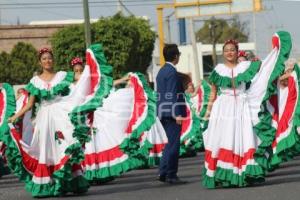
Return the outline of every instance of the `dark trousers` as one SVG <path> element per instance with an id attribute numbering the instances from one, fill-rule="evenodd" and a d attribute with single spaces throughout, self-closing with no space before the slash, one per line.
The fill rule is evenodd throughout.
<path id="1" fill-rule="evenodd" d="M 179 126 L 173 118 L 163 118 L 162 117 L 161 122 L 167 135 L 168 141 L 168 142 L 163 152 L 162 158 L 160 162 L 159 173 L 160 176 L 166 176 L 169 178 L 173 178 L 177 177 L 178 165 L 179 154 L 180 144 L 180 140 L 181 126 L 180 124 Z"/>

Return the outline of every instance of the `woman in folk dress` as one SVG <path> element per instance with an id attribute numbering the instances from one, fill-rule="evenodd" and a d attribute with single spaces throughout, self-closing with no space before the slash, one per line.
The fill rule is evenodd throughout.
<path id="1" fill-rule="evenodd" d="M 154 108 L 152 103 L 154 102 L 152 91 L 146 81 L 143 75 L 138 73 L 131 73 L 113 82 L 115 87 L 123 83 L 127 87 L 115 90 L 112 90 L 108 97 L 104 99 L 103 106 L 97 108 L 93 114 L 93 124 L 92 122 L 93 132 L 91 135 L 91 141 L 85 144 L 85 159 L 82 164 L 84 168 L 86 178 L 97 183 L 105 182 L 119 176 L 127 171 L 150 165 L 151 166 L 157 164 L 164 146 L 167 141 L 165 133 L 159 121 L 156 117 L 155 112 L 152 112 Z"/>
<path id="2" fill-rule="evenodd" d="M 119 80 L 113 80 L 113 86 L 125 85 L 126 88 L 111 90 L 109 96 L 104 99 L 103 104 L 95 109 L 90 115 L 89 125 L 91 128 L 91 140 L 85 143 L 84 148 L 85 158 L 81 164 L 84 170 L 85 177 L 94 184 L 97 184 L 112 180 L 116 177 L 127 171 L 141 167 L 157 164 L 163 148 L 166 142 L 166 138 L 164 130 L 158 120 L 151 122 L 152 118 L 155 118 L 155 113 L 151 113 L 150 102 L 154 101 L 151 95 L 152 91 L 146 83 L 143 74 L 130 73 Z M 120 146 L 123 142 L 131 137 L 133 132 L 135 135 L 140 137 L 136 144 L 137 149 L 134 156 L 124 153 Z M 75 80 L 85 75 L 85 71 L 82 73 L 84 66 L 81 58 L 75 58 L 71 60 L 71 65 L 75 74 Z M 144 113 L 139 113 L 134 108 L 140 106 L 146 109 L 141 109 Z M 77 89 L 77 82 L 72 83 L 72 91 Z M 142 123 L 144 132 L 136 129 Z M 91 59 L 87 59 L 87 64 L 92 65 Z M 123 148 L 127 149 L 128 145 L 126 143 Z M 135 128 L 128 128 L 131 124 Z"/>
<path id="3" fill-rule="evenodd" d="M 26 185 L 26 190 L 31 193 L 33 197 L 55 196 L 62 195 L 68 192 L 80 193 L 86 192 L 89 186 L 84 176 L 79 162 L 83 159 L 82 147 L 77 138 L 73 137 L 73 133 L 74 127 L 70 120 L 68 115 L 78 103 L 66 102 L 63 97 L 68 94 L 70 85 L 73 81 L 74 76 L 72 72 L 62 72 L 64 71 L 55 72 L 53 66 L 53 54 L 50 49 L 44 48 L 39 51 L 39 60 L 42 67 L 42 73 L 32 78 L 26 88 L 30 95 L 28 102 L 24 107 L 9 119 L 9 122 L 14 122 L 35 106 L 37 111 L 35 119 L 33 123 L 34 129 L 31 142 L 27 145 L 20 137 L 18 131 L 11 125 L 10 135 L 6 139 L 5 143 L 7 147 L 6 151 L 9 156 L 7 159 L 12 170 Z"/>
<path id="4" fill-rule="evenodd" d="M 289 58 L 285 64 L 285 71 L 283 75 L 279 77 L 277 85 L 277 94 L 272 96 L 272 97 L 269 101 L 269 108 L 272 113 L 273 128 L 276 128 L 276 134 L 274 140 L 272 144 L 272 154 L 270 164 L 270 170 L 274 170 L 276 168 L 282 163 L 291 159 L 295 156 L 299 155 L 300 149 L 300 131 L 298 130 L 300 126 L 300 111 L 299 88 L 300 70 L 296 60 L 297 59 Z"/>
<path id="5" fill-rule="evenodd" d="M 263 181 L 269 158 L 266 155 L 267 150 L 271 145 L 275 135 L 276 129 L 272 129 L 272 122 L 271 115 L 266 108 L 267 106 L 267 101 L 276 90 L 276 85 L 275 81 L 284 70 L 284 62 L 288 58 L 291 48 L 291 41 L 290 34 L 286 32 L 278 32 L 272 37 L 273 49 L 263 62 L 258 61 L 254 62 L 246 61 L 238 63 L 237 59 L 238 55 L 238 43 L 233 40 L 226 41 L 223 47 L 224 64 L 217 64 L 209 79 L 212 85 L 210 101 L 206 116 L 209 120 L 208 129 L 203 133 L 205 150 L 205 164 L 203 172 L 203 185 L 208 188 L 214 188 L 218 186 L 229 187 L 242 187 L 257 182 Z"/>

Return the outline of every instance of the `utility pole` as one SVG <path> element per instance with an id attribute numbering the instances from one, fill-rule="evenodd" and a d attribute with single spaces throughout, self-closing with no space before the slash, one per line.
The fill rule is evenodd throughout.
<path id="1" fill-rule="evenodd" d="M 257 51 L 256 53 L 257 49 L 256 51 L 257 48 L 256 39 L 257 41 L 256 36 L 256 14 L 257 13 L 253 12 L 253 39 L 255 46 L 255 51 L 254 52 L 256 55 Z"/>
<path id="2" fill-rule="evenodd" d="M 118 0 L 117 5 L 117 11 L 118 13 L 122 13 L 122 4 L 121 0 Z"/>
<path id="3" fill-rule="evenodd" d="M 198 52 L 196 40 L 195 36 L 194 23 L 193 18 L 189 19 L 189 29 L 190 35 L 192 46 L 193 52 L 194 68 L 193 72 L 195 75 L 195 80 L 196 85 L 199 85 L 200 83 L 200 79 L 203 79 L 203 69 L 202 67 L 200 68 L 198 57 Z"/>
<path id="4" fill-rule="evenodd" d="M 87 48 L 91 45 L 91 27 L 90 22 L 89 9 L 88 0 L 83 0 L 84 17 L 85 34 L 86 49 Z"/>

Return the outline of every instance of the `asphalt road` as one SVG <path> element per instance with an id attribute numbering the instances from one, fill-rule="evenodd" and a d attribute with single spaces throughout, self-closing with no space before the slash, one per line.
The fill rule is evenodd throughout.
<path id="1" fill-rule="evenodd" d="M 300 157 L 281 166 L 281 168 L 269 174 L 266 179 L 265 183 L 251 187 L 243 188 L 211 189 L 209 190 L 202 187 L 201 182 L 201 171 L 203 163 L 203 154 L 200 154 L 196 157 L 180 159 L 179 175 L 182 179 L 187 180 L 189 184 L 173 186 L 156 181 L 157 168 L 141 170 L 137 170 L 129 172 L 109 183 L 97 186 L 92 186 L 86 195 L 76 196 L 71 195 L 60 198 L 48 198 L 51 199 L 65 199 L 108 200 L 203 200 L 270 200 L 298 200 L 300 197 Z M 24 200 L 33 198 L 24 189 L 24 184 L 19 182 L 14 176 L 11 175 L 0 178 L 0 200 L 9 199 L 17 199 Z"/>

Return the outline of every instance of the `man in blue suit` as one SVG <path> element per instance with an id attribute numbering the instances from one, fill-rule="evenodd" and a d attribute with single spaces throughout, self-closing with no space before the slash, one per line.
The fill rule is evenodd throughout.
<path id="1" fill-rule="evenodd" d="M 186 182 L 181 180 L 177 176 L 178 167 L 178 163 L 180 144 L 180 140 L 181 124 L 183 119 L 186 115 L 184 93 L 184 91 L 182 83 L 175 67 L 176 64 L 178 64 L 180 56 L 180 53 L 176 44 L 166 44 L 163 50 L 164 58 L 166 62 L 164 66 L 160 69 L 156 78 L 157 86 L 158 99 L 157 104 L 157 112 L 163 126 L 166 132 L 168 139 L 168 143 L 165 147 L 161 161 L 159 169 L 159 181 L 163 182 L 167 182 L 171 184 L 182 184 Z"/>

